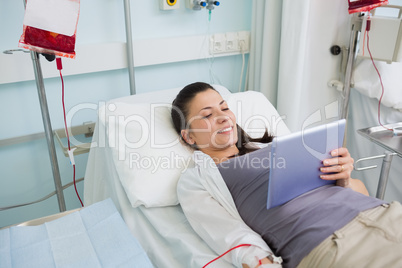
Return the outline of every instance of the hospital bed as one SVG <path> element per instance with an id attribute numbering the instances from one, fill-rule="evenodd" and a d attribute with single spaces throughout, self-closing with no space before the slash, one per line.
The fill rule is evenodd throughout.
<path id="1" fill-rule="evenodd" d="M 170 119 L 170 105 L 181 88 L 160 91 L 130 96 L 112 100 L 99 108 L 97 121 L 85 175 L 84 194 L 85 205 L 89 205 L 107 198 L 112 199 L 132 233 L 139 241 L 155 267 L 184 267 L 201 267 L 224 252 L 216 253 L 195 233 L 189 224 L 177 200 L 176 185 L 181 173 L 191 157 L 191 150 L 180 142 Z M 223 86 L 216 85 L 215 87 L 227 101 L 230 108 L 236 116 L 238 123 L 253 137 L 260 137 L 266 129 L 274 135 L 284 135 L 290 133 L 284 122 L 270 102 L 259 92 L 232 93 Z M 233 267 L 226 258 L 221 258 L 209 267 Z"/>

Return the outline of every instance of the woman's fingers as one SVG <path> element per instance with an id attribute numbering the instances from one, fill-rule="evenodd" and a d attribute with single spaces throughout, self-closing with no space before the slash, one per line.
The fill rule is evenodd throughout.
<path id="1" fill-rule="evenodd" d="M 320 170 L 323 173 L 342 173 L 346 171 L 347 172 L 351 172 L 354 168 L 353 164 L 349 163 L 345 164 L 338 164 L 331 166 L 325 167 L 321 167 Z"/>
<path id="2" fill-rule="evenodd" d="M 332 151 L 331 152 L 331 156 L 333 156 L 333 158 L 325 159 L 323 162 L 324 166 L 330 166 L 339 165 L 352 164 L 355 162 L 354 161 L 347 149 L 348 148 L 339 148 Z"/>
<path id="3" fill-rule="evenodd" d="M 334 158 L 326 159 L 322 162 L 324 166 L 319 170 L 324 174 L 320 175 L 321 178 L 325 180 L 337 180 L 337 185 L 345 187 L 349 185 L 352 171 L 354 167 L 353 168 L 354 159 L 350 155 L 347 148 L 339 148 L 332 151 L 331 154 Z"/>
<path id="4" fill-rule="evenodd" d="M 336 157 L 334 156 L 339 156 L 350 155 L 347 148 L 343 147 L 336 149 L 332 151 L 331 152 L 331 156 Z"/>
<path id="5" fill-rule="evenodd" d="M 350 178 L 351 173 L 353 169 L 353 166 L 349 165 L 335 165 L 337 166 L 328 167 L 324 167 L 320 169 L 320 171 L 325 174 L 323 174 L 320 176 L 324 179 L 332 180 L 337 179 L 346 179 Z"/>

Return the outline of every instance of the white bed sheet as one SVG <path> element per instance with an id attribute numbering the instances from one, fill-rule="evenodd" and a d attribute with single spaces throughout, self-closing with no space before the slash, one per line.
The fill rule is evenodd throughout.
<path id="1" fill-rule="evenodd" d="M 55 215 L 26 223 L 22 226 L 14 226 L 0 230 L 0 267 L 4 268 L 19 267 L 95 267 L 103 267 L 152 268 L 150 261 L 138 242 L 130 233 L 111 200 L 108 199 L 74 212 Z"/>
<path id="2" fill-rule="evenodd" d="M 176 268 L 201 267 L 216 257 L 212 250 L 207 246 L 193 230 L 186 219 L 179 205 L 166 207 L 146 208 L 142 205 L 133 209 L 122 186 L 112 162 L 107 153 L 97 152 L 90 154 L 95 157 L 88 160 L 87 172 L 93 172 L 94 176 L 90 176 L 86 177 L 85 188 L 85 206 L 110 197 L 113 201 L 133 235 L 137 238 L 153 264 L 156 267 Z M 233 266 L 223 260 L 217 261 L 215 265 L 210 267 L 220 267 L 224 268 Z M 97 162 L 105 164 L 101 166 L 96 165 Z"/>

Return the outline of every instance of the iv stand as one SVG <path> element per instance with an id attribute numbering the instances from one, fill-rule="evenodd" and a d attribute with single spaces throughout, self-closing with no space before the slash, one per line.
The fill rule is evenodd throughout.
<path id="1" fill-rule="evenodd" d="M 60 175 L 55 147 L 55 146 L 48 108 L 41 67 L 39 59 L 39 55 L 37 52 L 31 51 L 31 56 L 33 63 L 34 70 L 36 83 L 38 91 L 39 98 L 45 132 L 45 136 L 46 136 L 51 164 L 58 202 L 60 212 L 66 211 L 66 207 L 65 203 L 63 190 Z"/>
<path id="2" fill-rule="evenodd" d="M 359 39 L 359 33 L 362 27 L 362 17 L 358 15 L 360 13 L 355 13 L 352 19 L 352 26 L 349 43 L 349 51 L 347 64 L 345 74 L 343 96 L 343 100 L 341 112 L 341 119 L 346 119 L 348 115 L 348 110 L 350 97 L 351 87 L 351 82 L 353 69 L 356 56 L 357 46 Z M 391 166 L 392 158 L 395 153 L 389 152 L 391 151 L 386 151 L 384 155 L 372 157 L 364 158 L 357 160 L 356 164 L 361 161 L 384 157 L 377 189 L 376 197 L 380 199 L 384 198 L 386 187 L 388 181 L 388 177 Z M 376 168 L 378 166 L 369 166 L 371 167 L 359 168 L 354 167 L 354 169 L 358 171 L 372 168 Z M 346 138 L 343 145 L 346 146 Z M 363 130 L 358 130 L 359 133 Z M 384 145 L 378 144 L 382 147 Z"/>
<path id="3" fill-rule="evenodd" d="M 132 32 L 131 19 L 130 0 L 124 0 L 125 23 L 126 33 L 126 40 L 127 44 L 126 46 L 128 65 L 129 76 L 130 88 L 130 94 L 135 96 L 136 92 L 135 82 L 134 69 L 134 62 L 133 49 Z"/>
<path id="4" fill-rule="evenodd" d="M 63 190 L 58 164 L 53 135 L 48 108 L 42 72 L 38 52 L 30 51 L 34 69 L 35 79 L 37 87 L 45 133 L 47 141 L 49 153 L 52 169 L 57 198 L 60 212 L 66 211 L 66 208 Z M 134 67 L 132 33 L 131 25 L 130 6 L 130 0 L 124 0 L 125 18 L 128 63 L 130 86 L 130 92 L 132 95 L 136 94 L 134 71 Z M 26 0 L 23 0 L 24 6 L 26 8 Z"/>
<path id="5" fill-rule="evenodd" d="M 355 60 L 356 57 L 357 45 L 359 38 L 359 34 L 361 27 L 362 22 L 361 18 L 359 18 L 357 14 L 354 14 L 352 21 L 352 26 L 349 43 L 349 51 L 347 64 L 345 74 L 344 86 L 343 95 L 343 100 L 340 118 L 342 119 L 346 119 L 348 114 L 349 100 L 350 99 L 351 85 L 352 74 Z"/>
<path id="6" fill-rule="evenodd" d="M 49 154 L 51 162 L 52 169 L 54 181 L 58 202 L 60 212 L 66 211 L 66 207 L 59 169 L 53 136 L 53 133 L 51 125 L 47 102 L 46 95 L 41 67 L 38 52 L 30 51 L 34 69 L 35 79 L 37 87 L 43 122 L 45 131 L 45 135 L 47 140 Z M 27 1 L 23 0 L 25 7 Z"/>

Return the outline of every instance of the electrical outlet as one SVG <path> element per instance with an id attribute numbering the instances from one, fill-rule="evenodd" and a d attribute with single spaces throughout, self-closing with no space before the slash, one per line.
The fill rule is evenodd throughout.
<path id="1" fill-rule="evenodd" d="M 243 53 L 248 53 L 250 44 L 250 33 L 246 31 L 240 32 L 230 32 L 222 34 L 215 34 L 210 37 L 209 50 L 211 55 L 215 54 L 228 53 L 236 53 L 238 52 Z"/>
<path id="2" fill-rule="evenodd" d="M 238 35 L 238 47 L 239 51 L 244 51 L 248 52 L 250 48 L 250 33 L 246 31 L 242 31 L 237 33 Z"/>
<path id="3" fill-rule="evenodd" d="M 238 51 L 239 46 L 238 43 L 238 34 L 235 32 L 229 32 L 225 34 L 225 43 L 226 47 L 225 48 L 226 52 L 234 52 Z"/>
<path id="4" fill-rule="evenodd" d="M 225 53 L 226 51 L 226 41 L 225 34 L 215 34 L 211 36 L 210 41 L 210 54 L 216 54 Z"/>

